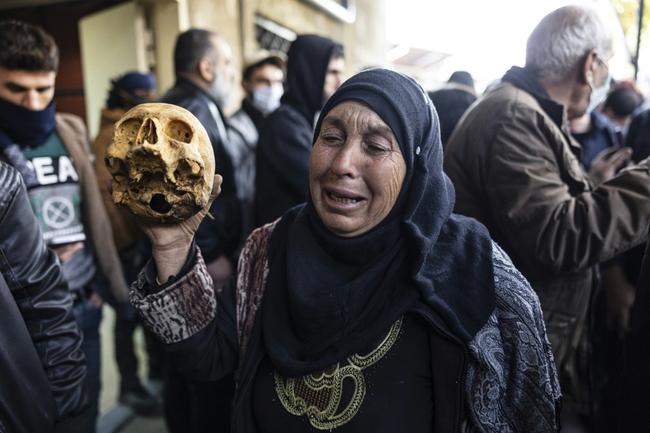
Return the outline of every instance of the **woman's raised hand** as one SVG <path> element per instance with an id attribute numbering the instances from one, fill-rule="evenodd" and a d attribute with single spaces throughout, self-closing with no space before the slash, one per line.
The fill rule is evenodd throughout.
<path id="1" fill-rule="evenodd" d="M 179 223 L 168 224 L 154 223 L 146 221 L 139 221 L 140 226 L 152 244 L 152 256 L 156 265 L 159 282 L 165 282 L 173 275 L 178 274 L 186 260 L 195 233 L 201 222 L 208 212 L 212 203 L 221 191 L 222 176 L 216 174 L 214 178 L 212 193 L 206 206 L 190 218 Z"/>

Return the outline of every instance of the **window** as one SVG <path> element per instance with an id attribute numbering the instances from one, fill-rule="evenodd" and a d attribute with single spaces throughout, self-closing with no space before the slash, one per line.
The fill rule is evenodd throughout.
<path id="1" fill-rule="evenodd" d="M 303 0 L 303 1 L 316 7 L 324 11 L 337 19 L 347 23 L 353 23 L 356 18 L 356 9 L 354 4 L 354 0 Z"/>
<path id="2" fill-rule="evenodd" d="M 274 51 L 279 51 L 287 53 L 290 45 L 296 38 L 296 33 L 277 23 L 257 15 L 255 18 L 255 36 L 260 48 L 273 52 Z"/>

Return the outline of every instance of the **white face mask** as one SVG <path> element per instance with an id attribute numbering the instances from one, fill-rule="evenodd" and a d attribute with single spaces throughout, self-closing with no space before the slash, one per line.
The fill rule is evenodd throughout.
<path id="1" fill-rule="evenodd" d="M 592 87 L 592 91 L 589 97 L 589 103 L 586 112 L 590 114 L 592 112 L 606 99 L 609 89 L 612 77 L 609 71 L 607 77 L 602 85 L 596 88 Z"/>
<path id="2" fill-rule="evenodd" d="M 284 91 L 282 84 L 273 84 L 275 85 L 259 87 L 253 90 L 251 101 L 252 105 L 264 115 L 268 115 L 280 106 L 280 100 Z"/>

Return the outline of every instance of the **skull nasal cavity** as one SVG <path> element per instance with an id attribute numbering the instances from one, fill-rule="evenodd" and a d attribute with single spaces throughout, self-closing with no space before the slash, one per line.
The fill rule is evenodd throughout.
<path id="1" fill-rule="evenodd" d="M 172 206 L 167 201 L 164 195 L 160 194 L 154 194 L 150 201 L 150 205 L 151 209 L 158 213 L 162 214 L 166 214 L 171 210 Z"/>
<path id="2" fill-rule="evenodd" d="M 138 141 L 145 141 L 151 144 L 156 144 L 158 140 L 156 126 L 153 120 L 149 118 L 144 121 L 140 130 L 139 137 L 142 139 Z"/>

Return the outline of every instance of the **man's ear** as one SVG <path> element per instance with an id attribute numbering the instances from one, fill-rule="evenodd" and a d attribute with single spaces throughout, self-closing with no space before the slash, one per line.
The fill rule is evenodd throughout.
<path id="1" fill-rule="evenodd" d="M 215 78 L 215 69 L 213 64 L 209 58 L 205 55 L 199 62 L 197 66 L 199 76 L 205 81 L 209 83 L 213 82 Z"/>
<path id="2" fill-rule="evenodd" d="M 592 48 L 586 55 L 583 59 L 581 63 L 581 67 L 579 73 L 579 80 L 581 84 L 591 84 L 593 87 L 595 80 L 595 72 L 598 65 L 598 58 L 596 50 Z"/>

